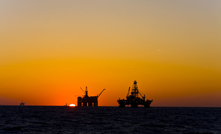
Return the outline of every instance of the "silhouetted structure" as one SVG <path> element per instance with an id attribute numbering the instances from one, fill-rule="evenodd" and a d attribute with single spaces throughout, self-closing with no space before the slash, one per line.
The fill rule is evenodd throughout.
<path id="1" fill-rule="evenodd" d="M 24 106 L 25 103 L 23 103 L 23 100 L 21 104 L 20 102 L 20 106 Z"/>
<path id="2" fill-rule="evenodd" d="M 125 105 L 131 105 L 131 107 L 138 107 L 138 105 L 144 105 L 144 107 L 150 107 L 150 103 L 151 104 L 153 100 L 149 100 L 148 98 L 145 102 L 145 95 L 140 92 L 139 91 L 137 86 L 137 82 L 135 80 L 133 86 L 131 93 L 131 95 L 129 95 L 130 90 L 130 86 L 126 97 L 126 100 L 122 99 L 118 99 L 117 102 L 119 103 L 119 107 L 125 107 Z M 141 97 L 138 96 L 140 95 Z"/>
<path id="3" fill-rule="evenodd" d="M 87 86 L 84 92 L 82 88 L 81 89 L 84 93 L 85 91 L 85 94 L 83 98 L 82 97 L 78 97 L 78 106 L 98 106 L 98 98 L 102 93 L 105 89 L 103 89 L 99 95 L 95 96 L 90 96 L 89 98 L 88 93 Z"/>

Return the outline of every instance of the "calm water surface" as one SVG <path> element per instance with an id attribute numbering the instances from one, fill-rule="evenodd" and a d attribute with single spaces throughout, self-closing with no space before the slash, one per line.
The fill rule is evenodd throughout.
<path id="1" fill-rule="evenodd" d="M 135 108 L 125 107 L 127 108 L 109 107 L 63 107 L 29 106 L 22 107 L 18 106 L 0 106 L 0 133 L 3 134 L 11 133 L 30 134 L 40 133 L 41 134 L 76 134 L 103 134 L 108 133 L 135 134 L 146 133 L 150 134 L 154 133 L 165 134 L 171 133 L 178 134 L 221 134 L 221 108 L 190 108 L 168 107 L 162 107 L 142 108 L 144 107 Z"/>

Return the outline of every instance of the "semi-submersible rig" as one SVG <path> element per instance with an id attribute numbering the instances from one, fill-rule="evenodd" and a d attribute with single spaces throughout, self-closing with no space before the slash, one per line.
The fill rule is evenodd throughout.
<path id="1" fill-rule="evenodd" d="M 86 93 L 85 94 L 83 97 L 82 99 L 82 97 L 78 97 L 77 103 L 78 101 L 78 106 L 96 106 L 94 107 L 98 106 L 98 98 L 102 93 L 105 89 L 104 89 L 100 92 L 101 93 L 96 96 L 88 96 L 88 91 L 86 86 L 85 92 L 81 87 L 81 90 Z"/>
<path id="2" fill-rule="evenodd" d="M 135 80 L 132 88 L 131 94 L 129 95 L 130 90 L 130 86 L 128 92 L 128 93 L 126 97 L 126 100 L 122 99 L 118 99 L 117 102 L 119 103 L 119 107 L 125 107 L 125 105 L 131 105 L 131 107 L 138 107 L 138 105 L 144 105 L 144 107 L 149 108 L 151 103 L 152 103 L 153 100 L 148 100 L 150 99 L 145 100 L 145 94 L 143 94 L 140 92 L 139 92 L 138 88 L 137 83 Z M 139 97 L 140 96 L 142 97 Z"/>

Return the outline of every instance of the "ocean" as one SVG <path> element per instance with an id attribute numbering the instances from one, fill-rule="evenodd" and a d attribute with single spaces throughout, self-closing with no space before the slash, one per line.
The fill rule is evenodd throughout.
<path id="1" fill-rule="evenodd" d="M 146 108 L 142 107 L 136 108 L 124 107 L 126 108 L 110 107 L 88 107 L 42 106 L 26 106 L 22 107 L 18 106 L 0 106 L 0 134 L 9 134 L 13 133 L 20 134 L 113 134 L 117 133 L 124 134 L 171 134 L 221 134 L 221 108 L 177 107 L 156 107 Z"/>

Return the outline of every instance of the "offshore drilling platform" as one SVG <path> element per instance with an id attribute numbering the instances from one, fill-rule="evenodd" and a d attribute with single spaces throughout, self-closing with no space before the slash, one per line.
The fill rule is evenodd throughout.
<path id="1" fill-rule="evenodd" d="M 144 105 L 144 107 L 149 108 L 151 103 L 152 103 L 153 100 L 149 100 L 148 98 L 145 102 L 145 95 L 140 92 L 139 92 L 138 88 L 137 83 L 135 80 L 133 86 L 130 96 L 129 94 L 130 90 L 130 86 L 126 97 L 126 100 L 122 99 L 117 100 L 118 104 L 119 102 L 119 107 L 125 107 L 125 105 L 131 105 L 131 107 L 138 107 L 138 105 Z M 142 97 L 139 97 L 140 96 Z"/>
<path id="2" fill-rule="evenodd" d="M 102 93 L 105 89 L 104 89 L 100 92 L 101 93 L 96 96 L 88 96 L 88 91 L 86 86 L 85 92 L 81 87 L 81 89 L 85 94 L 82 99 L 82 97 L 78 97 L 77 104 L 78 102 L 78 106 L 94 106 L 94 107 L 98 106 L 98 98 Z"/>

